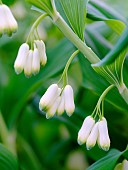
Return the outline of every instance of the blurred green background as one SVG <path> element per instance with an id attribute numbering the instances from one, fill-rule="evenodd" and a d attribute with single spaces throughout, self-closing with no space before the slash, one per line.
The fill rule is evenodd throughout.
<path id="1" fill-rule="evenodd" d="M 48 60 L 47 65 L 43 68 L 41 70 L 39 74 L 28 79 L 22 74 L 17 76 L 14 71 L 13 65 L 19 48 L 22 43 L 26 41 L 26 38 L 33 23 L 40 14 L 37 12 L 31 10 L 31 6 L 22 0 L 15 0 L 10 1 L 4 0 L 4 2 L 10 6 L 18 22 L 19 26 L 18 32 L 11 37 L 4 36 L 0 38 L 0 109 L 9 133 L 7 143 L 2 139 L 6 139 L 2 135 L 5 133 L 2 119 L 0 119 L 0 139 L 3 144 L 14 153 L 16 153 L 20 168 L 24 170 L 85 170 L 90 165 L 107 154 L 96 146 L 91 151 L 87 151 L 85 146 L 80 147 L 77 143 L 77 134 L 82 122 L 86 116 L 91 114 L 99 97 L 108 84 L 104 79 L 95 73 L 86 59 L 80 53 L 69 68 L 69 84 L 71 84 L 74 90 L 76 109 L 72 117 L 69 118 L 66 114 L 60 117 L 55 117 L 49 120 L 46 120 L 45 113 L 41 113 L 38 108 L 38 105 L 40 98 L 44 93 L 48 86 L 58 81 L 66 63 L 71 54 L 75 51 L 75 48 L 53 24 L 50 18 L 46 18 L 39 26 L 39 33 L 46 45 Z M 117 90 L 113 89 L 107 96 L 105 103 L 105 116 L 108 121 L 108 125 L 111 142 L 111 148 L 115 148 L 122 151 L 126 148 L 128 141 L 128 106 L 119 95 Z M 85 41 L 98 55 L 101 58 L 105 56 L 113 46 L 119 36 L 113 31 L 103 22 L 95 22 L 89 19 L 88 18 L 85 33 Z M 104 0 L 106 6 L 115 10 L 123 17 L 128 18 L 128 4 L 127 0 L 119 1 L 121 0 Z M 128 78 L 127 74 L 128 66 L 128 56 L 125 61 L 124 72 L 124 81 L 128 87 Z M 59 1 L 56 1 L 57 7 L 61 14 L 65 17 Z"/>

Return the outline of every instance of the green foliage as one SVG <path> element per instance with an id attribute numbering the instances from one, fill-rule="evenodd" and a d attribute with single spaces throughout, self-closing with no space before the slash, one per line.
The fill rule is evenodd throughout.
<path id="1" fill-rule="evenodd" d="M 73 85 L 76 109 L 72 117 L 68 118 L 66 114 L 60 117 L 56 116 L 50 120 L 46 120 L 45 116 L 45 112 L 40 113 L 38 106 L 40 98 L 44 93 L 49 85 L 53 83 L 57 83 L 61 75 L 66 63 L 71 55 L 76 49 L 72 43 L 65 39 L 59 30 L 54 27 L 47 17 L 40 25 L 45 40 L 48 59 L 47 65 L 42 69 L 38 75 L 29 79 L 25 78 L 24 74 L 19 75 L 15 75 L 13 65 L 19 47 L 25 40 L 24 34 L 28 34 L 27 33 L 38 14 L 34 11 L 28 13 L 28 6 L 26 6 L 24 15 L 21 19 L 17 17 L 19 24 L 19 31 L 11 39 L 4 36 L 0 39 L 0 109 L 4 118 L 8 131 L 10 135 L 16 143 L 17 159 L 4 147 L 5 143 L 0 145 L 0 170 L 18 169 L 18 161 L 22 170 L 49 170 L 71 170 L 71 166 L 69 169 L 69 163 L 73 164 L 79 160 L 78 165 L 80 170 L 80 164 L 84 163 L 89 166 L 87 170 L 113 170 L 117 162 L 121 162 L 124 158 L 128 159 L 128 152 L 124 151 L 128 142 L 128 128 L 127 124 L 128 120 L 128 106 L 124 101 L 115 87 L 105 98 L 105 116 L 107 120 L 111 142 L 110 152 L 108 153 L 101 150 L 96 146 L 88 152 L 84 146 L 80 147 L 77 143 L 77 134 L 85 117 L 91 114 L 97 102 L 99 97 L 102 93 L 109 85 L 108 81 L 113 84 L 113 75 L 111 79 L 106 72 L 105 79 L 96 73 L 89 63 L 81 53 L 74 59 L 68 73 L 69 77 L 69 84 Z M 123 78 L 127 86 L 128 82 L 127 70 L 128 66 L 127 49 L 125 48 L 118 51 L 116 44 L 124 29 L 127 21 L 123 15 L 119 12 L 115 12 L 114 8 L 100 1 L 90 1 L 87 6 L 87 1 L 80 0 L 70 1 L 59 0 L 61 1 L 56 1 L 57 9 L 78 36 L 83 40 L 85 35 L 85 42 L 101 59 L 110 54 L 111 50 L 112 49 L 119 53 L 116 56 L 116 62 L 103 68 L 99 67 L 95 68 L 98 73 L 102 74 L 105 68 L 109 73 L 113 72 L 115 77 L 121 82 L 122 80 L 122 66 L 124 61 Z M 35 0 L 27 0 L 34 6 L 33 9 L 41 13 L 44 11 L 52 15 L 53 11 L 51 1 Z M 72 160 L 68 157 L 75 151 L 77 151 L 77 159 Z M 12 134 L 11 136 L 13 130 L 16 132 L 16 140 Z M 85 27 L 86 11 L 87 13 L 86 28 Z M 20 5 L 25 6 L 23 0 Z M 81 159 L 81 151 L 84 155 Z M 1 135 L 0 133 L 0 142 L 2 142 Z M 23 13 L 22 9 L 19 13 Z M 111 57 L 110 58 L 110 62 L 112 62 Z M 102 23 L 97 21 L 103 21 Z M 124 63 L 125 56 L 126 58 Z"/>
<path id="2" fill-rule="evenodd" d="M 16 157 L 14 157 L 12 153 L 5 148 L 1 143 L 0 146 L 0 169 L 3 170 L 9 170 L 7 169 L 14 170 L 18 170 L 19 168 L 18 167 L 18 163 Z"/>
<path id="3" fill-rule="evenodd" d="M 85 24 L 86 10 L 86 6 L 88 1 L 82 0 L 64 0 L 66 1 L 60 0 L 61 3 L 64 10 L 65 14 L 67 17 L 72 28 L 77 35 L 84 41 L 84 34 Z"/>

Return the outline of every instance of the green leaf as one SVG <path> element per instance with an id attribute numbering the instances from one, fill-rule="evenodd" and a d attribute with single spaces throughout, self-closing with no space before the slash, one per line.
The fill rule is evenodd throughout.
<path id="1" fill-rule="evenodd" d="M 112 63 L 118 56 L 121 52 L 122 51 L 127 47 L 128 41 L 128 28 L 126 28 L 117 42 L 114 47 L 113 50 L 110 51 L 105 57 L 106 58 L 104 58 L 99 62 L 93 65 L 98 66 L 104 66 Z"/>
<path id="2" fill-rule="evenodd" d="M 99 67 L 92 64 L 93 69 L 101 75 L 109 82 L 111 83 L 109 84 L 113 84 L 119 88 L 121 88 L 119 87 L 123 84 L 123 80 L 122 73 L 124 60 L 128 50 L 126 47 L 119 55 L 115 61 L 113 63 L 103 67 Z"/>
<path id="3" fill-rule="evenodd" d="M 85 22 L 86 12 L 86 8 L 85 10 L 88 0 L 60 0 L 61 3 L 65 13 L 72 28 L 77 35 L 83 40 L 84 40 L 84 36 Z"/>
<path id="4" fill-rule="evenodd" d="M 18 163 L 16 159 L 12 154 L 12 153 L 5 148 L 1 143 L 0 145 L 0 169 L 3 170 L 18 170 L 19 168 L 18 167 Z"/>
<path id="5" fill-rule="evenodd" d="M 105 89 L 109 86 L 109 83 L 99 75 L 93 70 L 89 63 L 82 54 L 79 54 L 79 58 L 82 72 L 83 76 L 83 86 L 88 89 L 94 92 L 100 96 Z M 105 99 L 110 103 L 121 111 L 124 111 L 122 112 L 127 113 L 128 107 L 128 106 L 121 97 L 119 93 L 116 89 L 113 89 L 110 93 L 110 95 L 108 94 Z"/>
<path id="6" fill-rule="evenodd" d="M 45 11 L 47 13 L 52 17 L 53 15 L 53 9 L 52 5 L 51 0 L 35 0 L 37 1 L 33 0 L 25 0 L 28 2 L 41 10 Z"/>
<path id="7" fill-rule="evenodd" d="M 87 17 L 93 20 L 98 21 L 103 21 L 115 32 L 119 35 L 121 35 L 122 31 L 125 29 L 127 21 L 118 13 L 112 8 L 104 3 L 102 2 L 99 3 L 98 1 L 89 1 L 91 3 L 88 6 L 88 12 Z"/>
<path id="8" fill-rule="evenodd" d="M 99 160 L 93 164 L 88 168 L 86 169 L 89 170 L 113 170 L 117 161 L 123 153 L 115 149 L 112 149 L 107 155 Z"/>

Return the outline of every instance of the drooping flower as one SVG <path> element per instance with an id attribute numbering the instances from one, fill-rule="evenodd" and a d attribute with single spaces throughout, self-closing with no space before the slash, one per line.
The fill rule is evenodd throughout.
<path id="1" fill-rule="evenodd" d="M 19 49 L 17 57 L 14 64 L 14 68 L 16 73 L 19 74 L 23 71 L 26 61 L 26 59 L 28 55 L 29 51 L 29 47 L 28 44 L 25 43 L 21 45 Z"/>
<path id="2" fill-rule="evenodd" d="M 71 116 L 73 113 L 75 109 L 74 99 L 73 90 L 71 86 L 70 85 L 66 85 L 64 89 L 64 94 L 65 106 L 65 110 L 68 116 Z"/>
<path id="3" fill-rule="evenodd" d="M 86 148 L 89 150 L 95 146 L 98 136 L 98 126 L 99 122 L 97 122 L 92 129 L 92 130 L 88 138 L 87 137 Z"/>
<path id="4" fill-rule="evenodd" d="M 99 133 L 98 138 L 98 143 L 99 147 L 106 151 L 108 151 L 110 146 L 110 140 L 108 132 L 107 123 L 106 119 L 103 117 L 101 121 L 99 121 L 98 126 Z"/>
<path id="5" fill-rule="evenodd" d="M 80 145 L 84 144 L 87 140 L 90 134 L 95 123 L 95 121 L 91 116 L 87 116 L 84 121 L 81 128 L 78 133 L 78 139 L 77 140 L 79 144 Z"/>
<path id="6" fill-rule="evenodd" d="M 11 11 L 7 5 L 2 4 L 1 6 L 0 4 L 0 35 L 4 34 L 5 33 L 10 36 L 10 34 L 11 36 L 13 32 L 17 31 L 18 27 L 17 21 L 15 20 L 14 16 L 13 16 Z"/>
<path id="7" fill-rule="evenodd" d="M 32 71 L 33 75 L 35 75 L 39 73 L 40 67 L 40 63 L 39 50 L 36 48 L 34 48 L 33 56 L 32 65 Z"/>
<path id="8" fill-rule="evenodd" d="M 40 100 L 39 105 L 40 110 L 46 109 L 50 109 L 50 108 L 53 104 L 59 95 L 58 86 L 57 84 L 52 84 L 47 90 Z"/>
<path id="9" fill-rule="evenodd" d="M 45 46 L 44 42 L 41 40 L 35 40 L 35 45 L 36 45 L 39 52 L 40 60 L 41 65 L 43 66 L 47 63 L 47 59 Z"/>
<path id="10" fill-rule="evenodd" d="M 31 77 L 32 74 L 35 75 L 39 73 L 40 69 L 40 64 L 44 63 L 43 64 L 43 66 L 45 65 L 47 60 L 46 53 L 44 49 L 45 47 L 41 44 L 44 44 L 43 41 L 41 41 L 37 40 L 33 45 L 34 46 L 34 50 L 30 48 L 28 44 L 27 43 L 23 43 L 19 49 L 17 57 L 14 64 L 15 71 L 18 75 L 19 74 L 24 70 L 25 76 L 27 77 Z"/>
<path id="11" fill-rule="evenodd" d="M 25 76 L 29 78 L 30 76 L 31 78 L 32 72 L 32 68 L 33 54 L 33 50 L 29 50 L 29 52 L 26 58 L 26 61 L 24 67 L 24 72 Z"/>
<path id="12" fill-rule="evenodd" d="M 54 116 L 55 114 L 55 113 L 60 116 L 61 115 L 62 115 L 65 110 L 69 116 L 70 115 L 71 117 L 71 115 L 74 111 L 75 107 L 74 103 L 73 92 L 72 87 L 70 85 L 66 85 L 64 89 L 60 89 L 57 84 L 52 84 L 47 90 L 40 100 L 39 105 L 40 110 L 42 111 L 43 109 L 46 110 L 46 118 L 50 118 Z"/>

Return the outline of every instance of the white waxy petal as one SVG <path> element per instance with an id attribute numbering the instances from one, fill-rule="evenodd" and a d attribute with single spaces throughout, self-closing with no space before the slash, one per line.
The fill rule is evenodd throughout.
<path id="1" fill-rule="evenodd" d="M 97 122 L 92 129 L 92 130 L 88 138 L 87 139 L 86 146 L 89 151 L 92 147 L 96 146 L 95 145 L 98 137 L 98 122 Z"/>
<path id="2" fill-rule="evenodd" d="M 106 151 L 108 151 L 110 146 L 110 141 L 108 132 L 107 123 L 106 119 L 104 118 L 102 118 L 101 122 L 100 120 L 98 126 L 99 132 L 98 141 L 99 147 Z"/>
<path id="3" fill-rule="evenodd" d="M 95 121 L 91 116 L 87 116 L 89 117 L 86 117 L 83 123 L 81 128 L 78 133 L 78 138 L 77 141 L 78 139 L 78 144 L 81 145 L 85 143 L 86 142 L 89 135 L 95 123 Z"/>
<path id="4" fill-rule="evenodd" d="M 70 85 L 66 85 L 64 89 L 64 93 L 63 91 L 64 94 L 65 108 L 66 111 L 68 116 L 71 116 L 73 113 L 75 109 L 74 99 L 73 90 L 71 86 Z"/>
<path id="5" fill-rule="evenodd" d="M 37 48 L 35 48 L 33 54 L 32 68 L 32 73 L 35 75 L 39 73 L 40 67 L 40 60 L 39 53 Z"/>
<path id="6" fill-rule="evenodd" d="M 123 166 L 122 170 L 128 170 L 128 161 L 126 160 L 123 161 Z"/>
<path id="7" fill-rule="evenodd" d="M 64 93 L 62 91 L 62 93 L 59 105 L 57 111 L 57 115 L 59 115 L 59 116 L 63 114 L 65 109 L 65 102 L 64 97 Z"/>
<path id="8" fill-rule="evenodd" d="M 5 15 L 3 5 L 0 5 L 0 34 L 3 34 L 4 32 L 7 28 L 6 29 L 7 25 L 6 19 Z"/>
<path id="9" fill-rule="evenodd" d="M 19 74 L 23 71 L 26 61 L 26 59 L 29 53 L 29 48 L 28 44 L 25 43 L 21 45 L 19 49 L 17 57 L 14 64 L 15 71 L 18 75 Z"/>
<path id="10" fill-rule="evenodd" d="M 47 58 L 46 54 L 45 45 L 43 41 L 42 40 L 38 41 L 40 40 L 36 40 L 35 43 L 36 44 L 39 51 L 40 59 L 41 66 L 42 64 L 44 66 L 47 62 Z"/>
<path id="11" fill-rule="evenodd" d="M 18 25 L 13 15 L 12 14 L 12 13 L 8 6 L 3 4 L 4 5 L 0 5 L 0 6 L 2 9 L 3 10 L 0 9 L 0 11 L 3 11 L 1 12 L 0 13 L 2 13 L 2 15 L 0 15 L 0 20 L 3 25 L 3 32 L 8 33 L 6 34 L 10 35 L 17 30 L 18 26 Z"/>
<path id="12" fill-rule="evenodd" d="M 59 95 L 58 90 L 58 85 L 57 84 L 53 84 L 50 86 L 49 87 L 45 93 L 40 100 L 39 105 L 40 110 L 42 110 L 44 108 L 50 108 L 51 104 L 52 105 Z"/>
<path id="13" fill-rule="evenodd" d="M 60 95 L 55 101 L 52 106 L 48 109 L 46 116 L 47 119 L 52 118 L 55 114 L 57 110 L 57 108 L 60 102 Z"/>
<path id="14" fill-rule="evenodd" d="M 33 52 L 34 51 L 30 50 L 26 59 L 26 62 L 24 68 L 24 73 L 27 78 L 31 77 L 32 73 L 32 64 L 33 56 Z"/>

